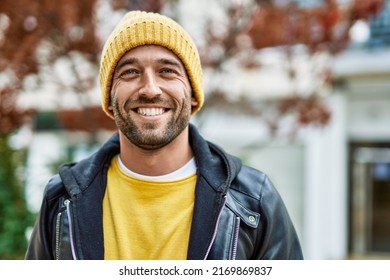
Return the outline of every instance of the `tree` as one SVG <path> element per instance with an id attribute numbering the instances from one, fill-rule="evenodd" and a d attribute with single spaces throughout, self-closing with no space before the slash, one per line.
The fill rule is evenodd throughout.
<path id="1" fill-rule="evenodd" d="M 26 248 L 26 229 L 31 226 L 33 214 L 28 210 L 23 191 L 23 169 L 24 165 L 23 150 L 15 150 L 10 143 L 13 134 L 22 126 L 33 118 L 36 112 L 35 108 L 23 107 L 18 104 L 20 93 L 31 90 L 31 80 L 34 87 L 39 89 L 49 80 L 54 82 L 59 92 L 53 92 L 61 101 L 61 93 L 68 91 L 78 94 L 79 102 L 85 110 L 60 110 L 57 114 L 57 118 L 67 130 L 87 130 L 93 139 L 97 130 L 102 126 L 108 129 L 113 128 L 113 122 L 101 111 L 97 105 L 92 104 L 86 93 L 96 88 L 96 70 L 98 66 L 102 42 L 96 29 L 98 24 L 96 16 L 98 2 L 94 0 L 61 0 L 57 1 L 45 0 L 34 1 L 22 0 L 1 0 L 0 6 L 0 144 L 0 259 L 22 258 Z M 112 0 L 105 2 L 112 11 L 138 9 L 158 12 L 166 1 L 134 1 Z M 65 80 L 55 70 L 60 62 L 66 62 L 71 73 Z M 82 123 L 73 121 L 75 116 L 85 121 Z M 61 107 L 63 102 L 59 101 L 57 105 Z M 80 68 L 81 64 L 87 68 Z"/>
<path id="2" fill-rule="evenodd" d="M 205 70 L 214 82 L 209 81 L 208 96 L 204 106 L 214 107 L 233 113 L 245 114 L 258 117 L 268 126 L 271 136 L 277 136 L 283 120 L 290 119 L 290 129 L 287 136 L 294 137 L 300 128 L 312 125 L 321 127 L 327 125 L 331 118 L 331 113 L 324 98 L 332 86 L 333 80 L 330 64 L 333 55 L 345 49 L 350 41 L 349 32 L 354 23 L 358 20 L 372 20 L 384 7 L 385 0 L 352 0 L 342 5 L 336 0 L 317 1 L 317 5 L 307 6 L 301 6 L 290 0 L 280 1 L 264 0 L 242 1 L 224 1 L 220 0 L 220 9 L 224 11 L 225 18 L 210 17 L 205 24 L 206 40 L 200 51 L 205 66 Z M 231 68 L 235 72 L 243 72 L 244 76 L 253 71 L 267 70 L 267 64 L 259 53 L 271 51 L 278 52 L 277 58 L 285 83 L 289 85 L 289 89 L 283 95 L 273 98 L 271 94 L 261 90 L 264 84 L 259 84 L 257 88 L 240 87 L 234 94 L 234 86 L 230 82 L 235 79 L 223 78 L 231 74 Z M 307 65 L 305 75 L 310 74 L 312 86 L 305 88 L 301 87 L 302 70 L 297 62 L 302 57 Z M 261 75 L 257 72 L 257 80 Z M 245 91 L 253 91 L 246 95 Z M 265 94 L 268 98 L 261 98 Z M 203 110 L 200 115 L 208 110 Z"/>

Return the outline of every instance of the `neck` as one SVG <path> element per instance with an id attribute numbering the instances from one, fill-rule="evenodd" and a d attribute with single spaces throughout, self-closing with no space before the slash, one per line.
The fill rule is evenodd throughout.
<path id="1" fill-rule="evenodd" d="M 159 176 L 171 173 L 183 166 L 193 157 L 193 153 L 189 143 L 189 139 L 188 126 L 184 131 L 169 144 L 159 149 L 153 150 L 146 150 L 136 146 L 132 143 L 119 131 L 120 141 L 120 154 L 123 164 L 132 171 L 143 175 L 152 176 Z"/>

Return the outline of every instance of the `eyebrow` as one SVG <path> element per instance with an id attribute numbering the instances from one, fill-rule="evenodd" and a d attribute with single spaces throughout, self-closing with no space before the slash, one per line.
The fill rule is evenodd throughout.
<path id="1" fill-rule="evenodd" d="M 163 58 L 159 60 L 162 64 L 166 64 L 174 66 L 179 67 L 179 68 L 183 66 L 177 61 L 172 59 L 170 59 Z"/>
<path id="2" fill-rule="evenodd" d="M 116 66 L 115 71 L 117 71 L 123 67 L 127 65 L 133 65 L 139 63 L 139 59 L 137 58 L 130 57 L 122 61 Z M 183 66 L 177 61 L 172 59 L 166 58 L 160 58 L 162 59 L 158 59 L 157 61 L 163 64 L 166 64 L 181 68 L 183 68 Z"/>
<path id="3" fill-rule="evenodd" d="M 139 60 L 136 58 L 130 58 L 126 59 L 117 64 L 116 69 L 115 67 L 115 71 L 116 71 L 123 67 L 123 66 L 136 64 Z"/>

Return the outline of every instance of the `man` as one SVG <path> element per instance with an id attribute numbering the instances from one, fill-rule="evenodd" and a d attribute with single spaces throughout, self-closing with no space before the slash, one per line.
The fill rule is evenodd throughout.
<path id="1" fill-rule="evenodd" d="M 297 235 L 281 198 L 265 174 L 242 164 L 239 159 L 226 153 L 219 147 L 204 140 L 189 120 L 203 105 L 202 70 L 197 49 L 191 38 L 176 22 L 162 15 L 137 11 L 127 13 L 111 34 L 104 47 L 101 60 L 100 79 L 103 109 L 116 123 L 119 131 L 93 155 L 82 161 L 62 166 L 58 174 L 51 179 L 46 187 L 41 210 L 32 234 L 25 259 L 142 259 L 302 259 L 302 252 Z"/>

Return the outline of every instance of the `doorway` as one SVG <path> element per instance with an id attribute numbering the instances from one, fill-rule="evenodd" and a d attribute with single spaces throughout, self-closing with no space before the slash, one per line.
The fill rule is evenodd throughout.
<path id="1" fill-rule="evenodd" d="M 350 177 L 350 219 L 349 234 L 351 258 L 376 259 L 390 259 L 390 143 L 350 143 Z"/>

